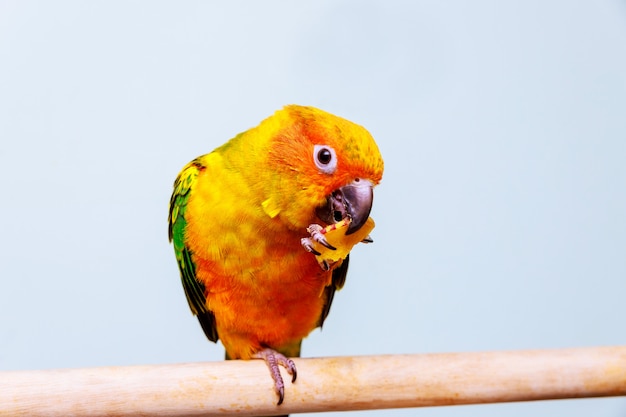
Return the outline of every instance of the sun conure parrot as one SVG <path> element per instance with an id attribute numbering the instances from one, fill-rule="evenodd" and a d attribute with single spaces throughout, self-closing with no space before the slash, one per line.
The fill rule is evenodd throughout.
<path id="1" fill-rule="evenodd" d="M 383 161 L 375 141 L 365 128 L 344 119 L 312 107 L 288 105 L 263 121 L 256 127 L 239 134 L 212 152 L 197 158 L 185 166 L 176 179 L 169 209 L 169 238 L 173 243 L 184 289 L 191 310 L 197 317 L 208 339 L 214 342 L 221 338 L 228 359 L 262 359 L 268 364 L 280 405 L 284 397 L 284 385 L 278 366 L 283 366 L 295 382 L 297 369 L 290 358 L 299 356 L 302 339 L 326 320 L 336 290 L 344 285 L 348 266 L 350 249 L 358 242 L 370 242 L 369 233 L 375 225 L 369 216 L 373 197 L 373 187 L 380 182 L 383 172 Z"/>

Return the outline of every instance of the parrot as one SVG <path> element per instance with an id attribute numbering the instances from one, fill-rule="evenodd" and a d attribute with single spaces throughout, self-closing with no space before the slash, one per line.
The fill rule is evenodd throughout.
<path id="1" fill-rule="evenodd" d="M 350 251 L 355 244 L 371 242 L 373 189 L 382 179 L 384 163 L 376 141 L 364 127 L 314 107 L 287 105 L 254 127 L 239 134 L 214 150 L 189 162 L 177 176 L 169 204 L 168 235 L 173 247 L 188 305 L 209 340 L 223 343 L 226 359 L 260 359 L 266 362 L 280 406 L 284 399 L 285 385 L 280 372 L 282 366 L 294 383 L 298 372 L 291 357 L 300 357 L 302 339 L 316 328 L 321 327 L 328 315 L 336 291 L 343 287 L 348 269 Z"/>

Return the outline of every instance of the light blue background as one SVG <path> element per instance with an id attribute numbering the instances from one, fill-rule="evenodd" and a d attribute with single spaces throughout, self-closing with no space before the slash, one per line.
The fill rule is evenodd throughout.
<path id="1" fill-rule="evenodd" d="M 416 1 L 396 2 L 334 1 L 298 2 L 36 2 L 4 0 L 0 2 L 0 369 L 31 369 L 190 362 L 222 359 L 223 349 L 208 342 L 186 304 L 166 231 L 167 206 L 174 177 L 185 163 L 257 123 L 288 102 L 317 106 L 366 126 L 377 139 L 386 162 L 385 176 L 375 195 L 373 245 L 355 247 L 347 286 L 338 294 L 323 332 L 315 331 L 304 343 L 303 356 L 474 351 L 626 344 L 626 1 Z M 423 416 L 626 416 L 625 398 L 379 411 L 362 415 Z"/>

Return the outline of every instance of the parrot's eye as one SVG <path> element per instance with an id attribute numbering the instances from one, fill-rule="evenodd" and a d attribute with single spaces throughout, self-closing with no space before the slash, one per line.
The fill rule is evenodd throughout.
<path id="1" fill-rule="evenodd" d="M 331 162 L 332 158 L 332 154 L 330 152 L 327 148 L 323 148 L 318 152 L 317 157 L 318 155 L 318 160 L 321 164 L 326 165 Z"/>
<path id="2" fill-rule="evenodd" d="M 324 145 L 315 145 L 313 154 L 315 163 L 318 169 L 322 172 L 327 174 L 331 174 L 335 171 L 337 162 L 336 159 L 336 155 L 334 149 L 328 146 Z"/>

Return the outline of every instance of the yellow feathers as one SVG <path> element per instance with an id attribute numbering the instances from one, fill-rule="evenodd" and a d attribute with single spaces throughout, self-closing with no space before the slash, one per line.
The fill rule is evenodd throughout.
<path id="1" fill-rule="evenodd" d="M 375 224 L 369 216 L 373 199 L 373 189 L 382 179 L 383 161 L 374 139 L 364 128 L 347 120 L 315 108 L 292 105 L 278 111 L 257 126 L 239 134 L 212 152 L 197 158 L 183 169 L 176 181 L 170 204 L 170 238 L 173 242 L 183 285 L 192 312 L 196 314 L 207 337 L 213 341 L 221 340 L 230 359 L 263 358 L 270 365 L 280 403 L 285 389 L 276 363 L 295 373 L 295 366 L 281 355 L 298 356 L 301 340 L 326 320 L 336 290 L 343 286 L 348 269 L 349 253 L 353 246 L 366 239 Z"/>

